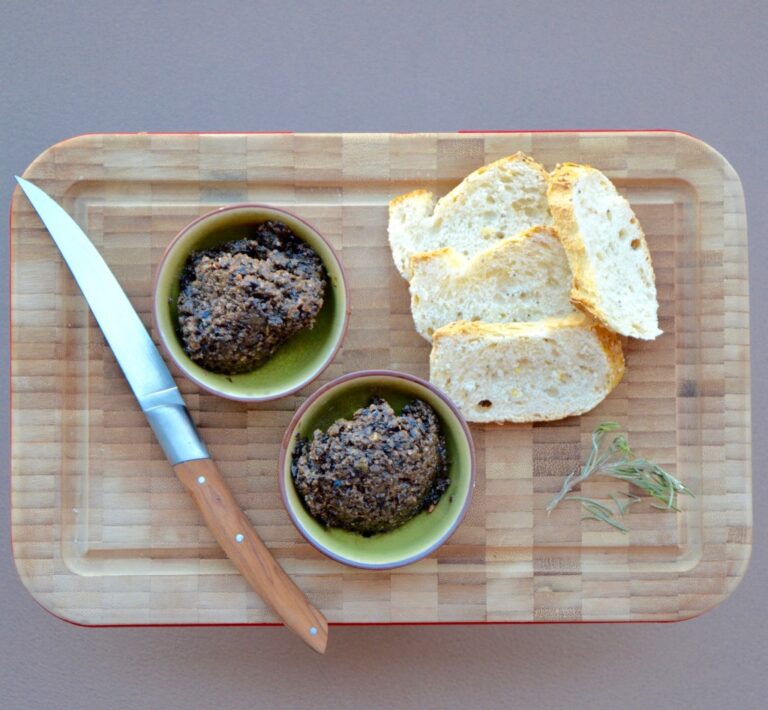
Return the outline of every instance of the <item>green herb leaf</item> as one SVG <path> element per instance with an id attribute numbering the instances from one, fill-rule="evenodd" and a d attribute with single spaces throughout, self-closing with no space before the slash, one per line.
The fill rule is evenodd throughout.
<path id="1" fill-rule="evenodd" d="M 615 422 L 603 422 L 594 430 L 590 453 L 581 469 L 573 471 L 567 475 L 560 490 L 547 504 L 546 509 L 549 514 L 562 500 L 578 500 L 589 514 L 583 518 L 602 521 L 623 532 L 628 532 L 627 528 L 615 520 L 611 509 L 598 501 L 582 496 L 570 494 L 572 490 L 593 475 L 599 474 L 628 483 L 660 503 L 651 503 L 652 507 L 662 510 L 680 512 L 676 504 L 678 495 L 694 496 L 693 492 L 678 479 L 658 465 L 634 454 L 625 435 L 621 434 L 614 437 L 610 445 L 605 446 L 603 441 L 605 433 L 619 430 L 619 424 Z M 620 515 L 624 516 L 628 507 L 642 500 L 638 495 L 624 492 L 629 500 L 622 503 L 613 493 L 611 497 Z"/>
<path id="2" fill-rule="evenodd" d="M 586 508 L 594 508 L 608 515 L 612 514 L 612 511 L 608 507 L 596 500 L 586 497 L 574 495 L 570 495 L 566 497 L 566 500 L 577 500 L 582 502 Z"/>

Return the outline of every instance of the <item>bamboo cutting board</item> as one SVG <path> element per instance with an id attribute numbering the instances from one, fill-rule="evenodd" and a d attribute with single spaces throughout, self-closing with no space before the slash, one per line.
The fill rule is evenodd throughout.
<path id="1" fill-rule="evenodd" d="M 377 134 L 180 134 L 86 135 L 55 145 L 40 156 L 24 173 L 65 206 L 94 241 L 149 328 L 152 273 L 167 243 L 190 220 L 221 205 L 249 201 L 285 206 L 314 224 L 337 248 L 350 278 L 352 315 L 343 349 L 319 381 L 294 396 L 265 405 L 246 405 L 206 395 L 180 376 L 177 381 L 202 436 L 242 506 L 280 562 L 332 623 L 680 620 L 699 614 L 726 598 L 744 575 L 752 545 L 747 252 L 744 198 L 738 176 L 718 153 L 694 138 L 674 132 L 569 132 L 557 133 Z M 654 342 L 626 341 L 627 372 L 620 386 L 591 414 L 548 424 L 471 427 L 478 454 L 478 479 L 471 511 L 448 543 L 427 559 L 396 571 L 360 571 L 329 561 L 302 540 L 281 505 L 276 464 L 280 441 L 292 413 L 314 388 L 342 373 L 363 368 L 395 368 L 428 377 L 428 347 L 411 325 L 407 284 L 396 274 L 387 245 L 387 200 L 421 186 L 443 195 L 475 168 L 518 150 L 526 151 L 551 170 L 558 161 L 587 162 L 604 171 L 630 200 L 646 232 L 657 277 L 663 335 Z M 276 619 L 223 556 L 165 459 L 67 268 L 29 204 L 16 191 L 12 204 L 12 527 L 14 555 L 23 582 L 42 605 L 62 618 L 85 624 L 274 623 Z M 679 514 L 663 513 L 643 503 L 630 508 L 627 536 L 582 517 L 577 503 L 564 503 L 549 517 L 543 509 L 567 472 L 581 462 L 596 424 L 616 418 L 627 430 L 632 447 L 680 476 L 696 493 Z M 598 479 L 583 486 L 586 495 L 602 498 L 618 487 Z"/>

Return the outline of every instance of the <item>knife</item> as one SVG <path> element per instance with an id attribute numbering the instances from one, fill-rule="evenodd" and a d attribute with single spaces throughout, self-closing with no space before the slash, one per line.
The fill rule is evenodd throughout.
<path id="1" fill-rule="evenodd" d="M 310 602 L 280 566 L 254 530 L 207 451 L 197 432 L 169 370 L 123 290 L 96 248 L 71 216 L 39 187 L 17 175 L 16 180 L 35 209 L 66 261 L 164 452 L 181 482 L 189 491 L 218 543 L 249 584 L 298 636 L 317 652 L 325 653 L 328 630 L 326 619 Z"/>

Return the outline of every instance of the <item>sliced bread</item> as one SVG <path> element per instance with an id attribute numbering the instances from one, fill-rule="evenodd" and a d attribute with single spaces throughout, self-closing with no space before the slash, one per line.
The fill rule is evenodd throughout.
<path id="1" fill-rule="evenodd" d="M 619 337 L 601 326 L 588 315 L 575 313 L 566 317 L 533 322 L 496 324 L 457 322 L 435 331 L 430 362 L 430 380 L 448 394 L 457 404 L 469 422 L 525 422 L 555 420 L 589 411 L 605 398 L 621 380 L 624 370 L 624 360 Z"/>
<path id="2" fill-rule="evenodd" d="M 567 315 L 575 310 L 569 300 L 571 285 L 571 273 L 563 247 L 554 231 L 546 227 L 534 227 L 503 240 L 468 259 L 451 247 L 416 254 L 411 259 L 411 309 L 417 331 L 429 341 L 438 328 L 458 320 L 494 322 L 529 321 Z"/>
<path id="3" fill-rule="evenodd" d="M 658 305 L 654 274 L 650 255 L 643 231 L 627 200 L 621 196 L 608 178 L 599 171 L 589 166 L 567 163 L 557 166 L 551 176 L 548 193 L 549 203 L 555 225 L 567 253 L 573 275 L 571 299 L 576 306 L 591 314 L 610 329 L 623 335 L 654 340 L 661 332 L 658 325 Z"/>
<path id="4" fill-rule="evenodd" d="M 468 176 L 453 190 L 436 202 L 431 192 L 419 190 L 397 197 L 390 202 L 388 234 L 395 264 L 400 272 L 406 279 L 410 278 L 410 257 L 417 253 L 448 247 L 469 258 L 499 240 L 534 226 L 552 224 L 546 198 L 548 175 L 542 166 L 521 152 L 480 168 Z"/>

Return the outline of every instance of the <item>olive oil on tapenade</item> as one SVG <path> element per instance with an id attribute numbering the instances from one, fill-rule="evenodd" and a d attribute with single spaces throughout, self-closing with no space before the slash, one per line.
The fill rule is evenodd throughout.
<path id="1" fill-rule="evenodd" d="M 182 274 L 178 302 L 179 335 L 186 353 L 195 362 L 209 371 L 230 375 L 252 371 L 268 360 L 285 341 L 299 331 L 313 326 L 324 301 L 327 278 L 320 257 L 284 224 L 277 221 L 267 221 L 255 226 L 247 237 L 189 255 Z"/>
<path id="2" fill-rule="evenodd" d="M 291 474 L 297 490 L 310 514 L 326 526 L 340 528 L 367 536 L 397 528 L 425 509 L 431 510 L 449 486 L 446 446 L 435 411 L 422 400 L 414 400 L 406 405 L 398 416 L 384 399 L 374 396 L 369 405 L 356 411 L 350 419 L 338 419 L 326 431 L 316 430 L 310 439 L 298 438 L 293 452 Z"/>

